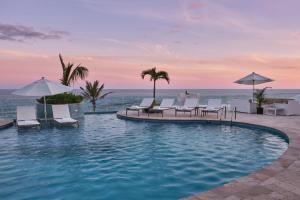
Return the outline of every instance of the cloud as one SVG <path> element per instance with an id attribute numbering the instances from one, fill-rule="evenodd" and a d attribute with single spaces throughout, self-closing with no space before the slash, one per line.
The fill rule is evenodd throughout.
<path id="1" fill-rule="evenodd" d="M 202 8 L 203 6 L 204 8 L 204 4 L 200 2 L 193 2 L 189 4 L 188 8 L 192 10 L 197 10 Z"/>
<path id="2" fill-rule="evenodd" d="M 102 42 L 110 44 L 110 46 L 115 45 L 115 49 L 116 48 L 120 49 L 121 47 L 126 49 L 130 48 L 132 49 L 140 55 L 145 54 L 149 56 L 158 56 L 156 55 L 163 56 L 168 56 L 172 55 L 172 53 L 168 45 L 163 43 L 152 42 L 138 41 L 128 41 L 112 38 L 100 38 L 99 41 Z"/>
<path id="3" fill-rule="evenodd" d="M 151 88 L 151 83 L 147 81 L 143 81 L 139 76 L 141 71 L 156 65 L 159 69 L 168 71 L 172 80 L 171 85 L 163 84 L 159 87 L 168 88 L 218 88 L 222 87 L 233 88 L 238 88 L 243 87 L 233 83 L 233 81 L 253 71 L 271 77 L 277 81 L 271 84 L 276 88 L 299 88 L 299 79 L 300 59 L 298 56 L 282 57 L 262 54 L 260 53 L 253 53 L 249 54 L 241 54 L 229 57 L 206 58 L 176 57 L 144 56 L 117 56 L 83 55 L 67 55 L 63 57 L 67 60 L 76 63 L 81 63 L 89 68 L 90 72 L 89 80 L 95 80 L 99 79 L 106 84 L 107 88 Z M 14 87 L 18 87 L 26 83 L 44 76 L 52 80 L 58 80 L 60 76 L 60 63 L 57 55 L 42 55 L 20 51 L 0 50 L 0 69 L 8 74 L 13 74 L 13 76 L 3 76 L 0 81 L 0 86 Z M 160 51 L 160 47 L 157 47 L 158 51 Z M 119 73 L 125 71 L 127 73 Z M 84 82 L 79 83 L 84 85 Z"/>
<path id="4" fill-rule="evenodd" d="M 18 58 L 16 59 L 25 58 L 49 58 L 49 55 L 38 53 L 22 52 L 24 51 L 10 50 L 0 49 L 0 58 L 10 58 L 14 59 Z"/>
<path id="5" fill-rule="evenodd" d="M 143 1 L 108 1 L 88 0 L 79 0 L 84 4 L 82 5 L 93 11 L 100 12 L 98 13 L 105 14 L 111 14 L 123 16 L 133 16 L 139 18 L 162 21 L 167 22 L 174 20 L 174 18 L 170 19 L 172 16 L 165 12 L 161 9 L 156 9 L 158 8 L 152 5 L 156 5 L 154 4 L 146 4 L 149 6 L 144 6 Z"/>
<path id="6" fill-rule="evenodd" d="M 0 23 L 0 40 L 14 41 L 18 41 L 21 42 L 26 40 L 35 39 L 45 40 L 56 39 L 60 39 L 67 35 L 69 35 L 69 33 L 65 31 L 56 30 L 45 32 L 37 31 L 32 28 L 32 27 L 20 25 L 4 24 Z"/>

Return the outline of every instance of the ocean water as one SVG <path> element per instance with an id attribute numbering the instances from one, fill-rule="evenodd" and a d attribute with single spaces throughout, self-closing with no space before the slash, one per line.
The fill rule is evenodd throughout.
<path id="1" fill-rule="evenodd" d="M 13 127 L 0 131 L 0 199 L 7 200 L 19 200 L 23 199 L 46 200 L 60 199 L 69 200 L 95 199 L 108 200 L 118 200 L 122 199 L 135 200 L 171 200 L 181 198 L 216 187 L 250 173 L 268 164 L 279 157 L 287 148 L 288 144 L 284 138 L 270 130 L 233 126 L 192 123 L 144 123 L 120 120 L 113 114 L 104 114 L 100 115 L 86 115 L 79 128 L 44 128 L 39 131 L 26 130 L 20 131 Z"/>
<path id="2" fill-rule="evenodd" d="M 112 91 L 113 93 L 105 98 L 98 101 L 97 104 L 97 111 L 101 112 L 112 111 L 117 111 L 134 104 L 139 104 L 143 97 L 152 97 L 152 90 L 142 89 L 135 89 L 119 90 L 115 89 L 106 91 Z M 190 93 L 196 93 L 200 95 L 200 100 L 201 104 L 205 104 L 209 98 L 221 98 L 223 101 L 223 103 L 228 103 L 232 98 L 249 99 L 252 97 L 252 90 L 234 89 L 192 89 L 187 91 Z M 15 118 L 16 106 L 21 105 L 31 105 L 35 103 L 35 97 L 25 97 L 12 95 L 13 90 L 3 90 L 3 88 L 0 92 L 0 118 Z M 275 89 L 271 89 L 267 91 L 267 97 L 282 98 L 290 98 L 298 94 L 300 94 L 300 90 L 291 89 L 279 90 Z M 172 97 L 176 98 L 179 93 L 184 93 L 186 90 L 176 89 L 169 90 L 165 89 L 160 89 L 162 90 L 157 90 L 157 99 L 160 100 L 165 97 Z M 85 102 L 85 111 L 91 111 L 92 109 L 90 102 Z"/>

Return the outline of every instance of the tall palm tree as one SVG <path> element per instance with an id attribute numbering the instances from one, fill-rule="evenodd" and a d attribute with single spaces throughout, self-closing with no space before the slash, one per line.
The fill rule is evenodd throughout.
<path id="1" fill-rule="evenodd" d="M 113 92 L 109 92 L 102 94 L 102 91 L 104 87 L 104 84 L 102 84 L 99 88 L 99 81 L 97 80 L 92 83 L 93 82 L 86 81 L 86 85 L 85 88 L 80 87 L 80 88 L 82 92 L 83 97 L 91 102 L 93 106 L 93 110 L 95 113 L 96 109 L 96 101 L 103 98 Z"/>
<path id="2" fill-rule="evenodd" d="M 80 64 L 78 65 L 74 68 L 73 69 L 74 65 L 75 64 L 68 62 L 67 65 L 65 64 L 61 55 L 60 53 L 59 56 L 63 72 L 62 78 L 60 80 L 63 85 L 69 86 L 79 79 L 83 80 L 87 77 L 88 73 L 88 69 Z"/>
<path id="3" fill-rule="evenodd" d="M 165 71 L 156 71 L 156 67 L 146 70 L 142 71 L 141 76 L 143 80 L 147 75 L 150 76 L 150 81 L 153 81 L 153 97 L 155 100 L 156 94 L 156 81 L 160 79 L 163 79 L 167 81 L 169 85 L 170 79 L 168 73 Z"/>

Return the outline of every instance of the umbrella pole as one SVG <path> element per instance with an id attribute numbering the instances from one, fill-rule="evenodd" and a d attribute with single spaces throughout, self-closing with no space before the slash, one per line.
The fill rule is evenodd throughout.
<path id="1" fill-rule="evenodd" d="M 254 98 L 255 88 L 254 83 L 254 79 L 253 82 L 253 96 L 252 94 L 253 100 L 253 104 L 255 100 Z"/>
<path id="2" fill-rule="evenodd" d="M 44 113 L 46 123 L 47 121 L 47 111 L 46 108 L 47 110 L 46 101 L 46 96 L 44 96 Z"/>

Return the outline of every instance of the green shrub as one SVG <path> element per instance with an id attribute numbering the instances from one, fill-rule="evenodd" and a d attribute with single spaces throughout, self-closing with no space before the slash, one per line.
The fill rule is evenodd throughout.
<path id="1" fill-rule="evenodd" d="M 46 96 L 46 103 L 49 104 L 66 104 L 79 103 L 83 101 L 83 97 L 80 95 L 76 95 L 69 93 L 62 93 L 64 94 L 59 94 L 50 96 Z M 44 104 L 44 100 L 43 97 L 37 100 L 39 103 Z"/>

